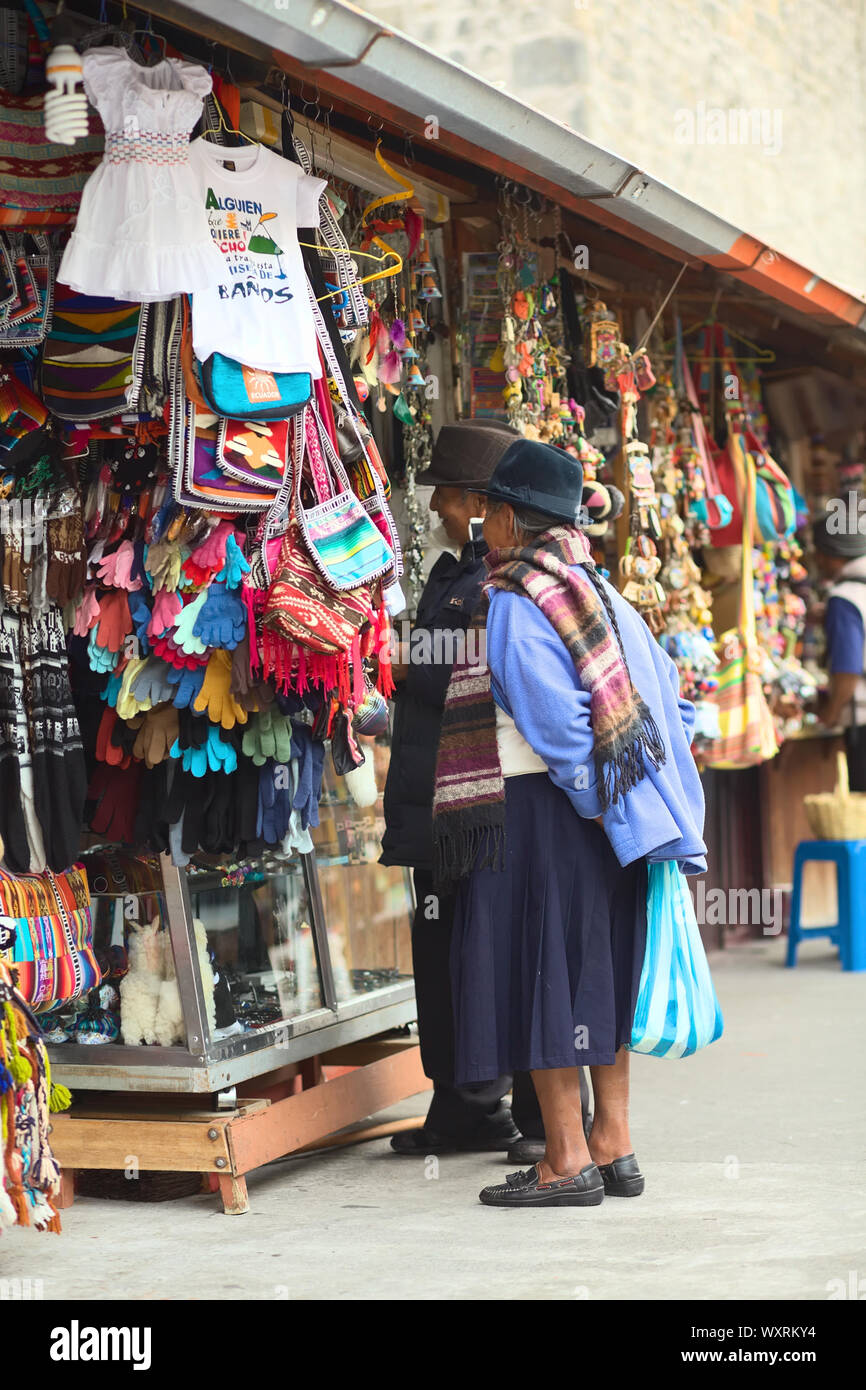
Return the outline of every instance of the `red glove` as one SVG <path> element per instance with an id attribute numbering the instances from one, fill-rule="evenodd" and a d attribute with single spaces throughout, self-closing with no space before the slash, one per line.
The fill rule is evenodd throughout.
<path id="1" fill-rule="evenodd" d="M 133 628 L 126 592 L 121 589 L 106 591 L 100 602 L 97 641 L 100 646 L 112 652 L 121 651 L 125 637 L 131 633 Z"/>
<path id="2" fill-rule="evenodd" d="M 111 841 L 128 844 L 133 842 L 135 818 L 140 794 L 140 782 L 143 764 L 136 762 L 126 769 L 99 765 L 95 770 L 88 789 L 88 800 L 98 803 L 90 821 L 91 831 L 108 837 Z"/>
<path id="3" fill-rule="evenodd" d="M 112 734 L 118 722 L 118 717 L 115 709 L 110 706 L 106 706 L 98 729 L 96 745 L 96 757 L 98 761 L 109 765 L 123 768 L 128 766 L 131 760 L 130 755 L 112 741 Z"/>

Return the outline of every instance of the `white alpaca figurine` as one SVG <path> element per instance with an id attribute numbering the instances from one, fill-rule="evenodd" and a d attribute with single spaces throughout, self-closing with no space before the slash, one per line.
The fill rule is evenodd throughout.
<path id="1" fill-rule="evenodd" d="M 173 953 L 169 934 L 165 932 L 163 981 L 160 988 L 158 1009 L 155 1029 L 157 1040 L 162 1046 L 170 1046 L 186 1042 L 181 1001 L 177 982 Z M 194 919 L 194 929 L 199 967 L 204 993 L 206 1014 L 211 1032 L 215 1029 L 214 981 L 212 967 L 208 951 L 206 931 L 200 919 Z"/>
<path id="2" fill-rule="evenodd" d="M 160 930 L 158 917 L 148 924 L 129 923 L 129 970 L 120 983 L 121 1009 L 121 1036 L 125 1044 L 155 1043 L 157 1039 L 155 1028 L 161 985 L 164 969 L 164 935 Z"/>

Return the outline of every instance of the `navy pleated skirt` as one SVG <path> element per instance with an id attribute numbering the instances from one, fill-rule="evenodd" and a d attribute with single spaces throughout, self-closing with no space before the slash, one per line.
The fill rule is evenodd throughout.
<path id="1" fill-rule="evenodd" d="M 647 875 L 645 859 L 622 869 L 600 824 L 578 817 L 564 792 L 542 773 L 506 778 L 506 862 L 504 870 L 475 869 L 458 890 L 453 933 L 451 962 L 455 1018 L 456 1084 L 485 1080 L 516 1071 L 614 1063 L 617 1050 L 630 1039 L 645 946 Z"/>

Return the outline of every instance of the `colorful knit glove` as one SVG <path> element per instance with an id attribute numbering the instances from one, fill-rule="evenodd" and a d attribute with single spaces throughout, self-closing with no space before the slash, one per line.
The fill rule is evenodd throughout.
<path id="1" fill-rule="evenodd" d="M 248 717 L 247 710 L 235 700 L 230 691 L 231 673 L 231 654 L 225 650 L 217 649 L 211 654 L 200 690 L 192 703 L 192 707 L 197 713 L 206 711 L 210 720 L 226 729 L 234 728 L 237 723 L 246 724 Z"/>
<path id="2" fill-rule="evenodd" d="M 141 657 L 129 659 L 124 669 L 120 689 L 117 696 L 116 707 L 117 716 L 123 720 L 132 719 L 142 711 L 150 708 L 152 702 L 144 696 L 140 696 L 133 688 L 135 682 L 149 664 L 150 658 Z"/>
<path id="3" fill-rule="evenodd" d="M 250 572 L 251 566 L 244 556 L 233 532 L 228 538 L 226 545 L 223 567 L 216 576 L 217 581 L 224 582 L 228 588 L 234 590 L 240 586 L 243 576 Z"/>
<path id="4" fill-rule="evenodd" d="M 133 591 L 129 593 L 128 601 L 131 618 L 142 655 L 147 655 L 150 650 L 148 635 L 148 628 L 151 616 L 150 607 L 143 593 Z"/>
<path id="5" fill-rule="evenodd" d="M 182 598 L 176 591 L 171 592 L 161 587 L 155 594 L 153 608 L 148 627 L 148 632 L 151 637 L 160 637 L 173 626 L 183 606 Z"/>
<path id="6" fill-rule="evenodd" d="M 182 549 L 176 542 L 164 539 L 149 547 L 144 565 L 153 589 L 163 588 L 171 592 L 177 589 L 183 561 Z"/>
<path id="7" fill-rule="evenodd" d="M 118 651 L 111 651 L 106 647 L 100 646 L 97 640 L 97 629 L 94 625 L 90 632 L 87 649 L 89 665 L 94 672 L 100 674 L 108 674 L 113 672 L 118 660 Z"/>
<path id="8" fill-rule="evenodd" d="M 135 547 L 131 541 L 125 540 L 112 553 L 103 556 L 98 565 L 98 577 L 101 584 L 119 589 L 134 590 L 141 587 L 139 579 L 133 578 L 132 570 L 136 563 Z"/>
<path id="9" fill-rule="evenodd" d="M 208 591 L 204 589 L 197 597 L 185 606 L 179 615 L 169 635 L 176 645 L 187 655 L 204 655 L 209 644 L 202 641 L 194 631 L 199 616 L 206 602 Z"/>
<path id="10" fill-rule="evenodd" d="M 269 757 L 280 763 L 287 763 L 291 760 L 292 744 L 292 731 L 290 718 L 268 710 L 259 714 L 252 719 L 243 737 L 242 749 L 245 755 L 252 758 L 255 765 L 261 767 Z"/>
<path id="11" fill-rule="evenodd" d="M 204 777 L 208 769 L 208 755 L 206 747 L 189 747 L 181 750 L 179 740 L 175 740 L 170 749 L 170 758 L 180 759 L 183 770 L 189 772 L 195 777 L 199 778 Z"/>
<path id="12" fill-rule="evenodd" d="M 224 584 L 214 582 L 208 587 L 206 600 L 195 621 L 193 632 L 205 645 L 230 651 L 241 641 L 246 631 L 247 623 L 246 610 L 241 599 L 228 591 Z"/>
<path id="13" fill-rule="evenodd" d="M 223 520 L 214 527 L 203 542 L 194 548 L 190 558 L 200 568 L 212 571 L 220 569 L 225 561 L 227 541 L 234 536 L 234 529 L 231 522 Z"/>
<path id="14" fill-rule="evenodd" d="M 191 670 L 186 667 L 177 668 L 173 667 L 169 668 L 168 681 L 174 689 L 173 704 L 176 709 L 184 709 L 190 706 L 194 698 L 201 690 L 206 668 L 200 665 Z"/>
<path id="15" fill-rule="evenodd" d="M 123 590 L 111 590 L 103 595 L 99 608 L 99 621 L 96 629 L 98 645 L 116 653 L 122 648 L 125 637 L 132 631 L 132 623 L 127 596 Z"/>
<path id="16" fill-rule="evenodd" d="M 132 688 L 134 696 L 140 703 L 141 708 L 150 709 L 171 700 L 175 692 L 169 679 L 171 671 L 164 661 L 157 657 L 150 657 L 139 670 L 133 679 Z"/>
<path id="17" fill-rule="evenodd" d="M 115 708 L 123 677 L 122 674 L 111 673 L 105 687 L 102 692 L 101 697 L 110 707 Z"/>
<path id="18" fill-rule="evenodd" d="M 133 748 L 133 756 L 143 760 L 148 768 L 152 768 L 169 757 L 171 749 L 178 735 L 178 712 L 170 705 L 161 705 L 145 714 Z"/>
<path id="19" fill-rule="evenodd" d="M 76 611 L 73 632 L 76 636 L 85 637 L 93 626 L 98 622 L 99 614 L 99 602 L 97 598 L 95 586 L 88 586 L 85 590 Z"/>
<path id="20" fill-rule="evenodd" d="M 208 766 L 214 771 L 220 771 L 228 773 L 234 772 L 237 767 L 237 752 L 233 745 L 221 737 L 219 729 L 215 724 L 211 724 L 206 745 Z"/>
<path id="21" fill-rule="evenodd" d="M 259 798 L 257 828 L 257 836 L 269 844 L 276 844 L 283 840 L 288 830 L 291 814 L 290 778 L 286 774 L 287 770 L 269 759 L 261 768 L 259 779 Z"/>

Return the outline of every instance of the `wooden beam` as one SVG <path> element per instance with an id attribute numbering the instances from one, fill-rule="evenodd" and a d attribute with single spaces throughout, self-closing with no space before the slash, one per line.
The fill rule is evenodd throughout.
<path id="1" fill-rule="evenodd" d="M 431 1088 L 431 1083 L 422 1071 L 419 1048 L 414 1047 L 272 1104 L 265 1112 L 233 1121 L 228 1129 L 228 1143 L 232 1161 L 231 1172 L 242 1174 L 357 1122 L 408 1097 Z"/>

